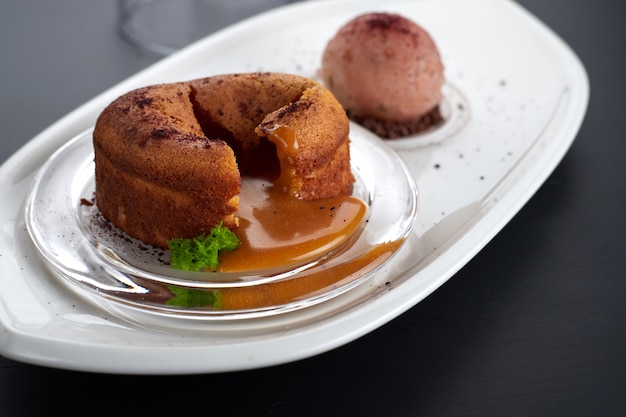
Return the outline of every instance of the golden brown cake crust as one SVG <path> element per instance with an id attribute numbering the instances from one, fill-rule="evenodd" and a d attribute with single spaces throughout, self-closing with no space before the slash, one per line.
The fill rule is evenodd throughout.
<path id="1" fill-rule="evenodd" d="M 96 203 L 104 216 L 129 235 L 156 246 L 166 247 L 167 240 L 178 237 L 194 237 L 209 230 L 220 222 L 229 227 L 237 226 L 238 195 L 240 190 L 241 173 L 251 161 L 266 156 L 259 151 L 270 142 L 276 147 L 281 170 L 281 183 L 289 193 L 298 198 L 315 199 L 351 193 L 354 179 L 350 169 L 348 120 L 343 109 L 330 92 L 313 80 L 295 75 L 272 73 L 252 73 L 222 75 L 185 82 L 148 86 L 130 92 L 113 101 L 99 116 L 93 135 L 96 167 Z"/>

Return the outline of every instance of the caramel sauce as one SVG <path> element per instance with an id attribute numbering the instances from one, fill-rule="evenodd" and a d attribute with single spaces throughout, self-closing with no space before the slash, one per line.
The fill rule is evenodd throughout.
<path id="1" fill-rule="evenodd" d="M 241 241 L 240 247 L 233 251 L 220 253 L 219 272 L 240 272 L 297 266 L 319 258 L 335 249 L 339 249 L 363 224 L 367 210 L 367 204 L 355 196 L 340 196 L 310 201 L 299 199 L 288 192 L 295 178 L 288 164 L 290 157 L 298 151 L 298 140 L 290 129 L 278 125 L 267 137 L 273 145 L 280 167 L 272 166 L 265 167 L 249 166 L 249 172 L 255 171 L 256 176 L 243 176 L 241 185 L 239 212 L 240 227 L 233 229 Z M 295 278 L 257 285 L 220 289 L 220 310 L 245 310 L 289 303 L 342 286 L 374 270 L 392 256 L 405 240 L 400 240 L 374 245 L 365 253 L 335 265 L 326 259 L 321 262 L 325 267 L 306 272 Z"/>
<path id="2" fill-rule="evenodd" d="M 361 225 L 367 211 L 367 205 L 361 200 L 352 196 L 340 196 L 312 201 L 301 200 L 289 192 L 295 184 L 291 183 L 296 180 L 289 162 L 298 151 L 299 145 L 295 134 L 291 129 L 278 125 L 270 131 L 267 138 L 277 160 L 271 160 L 265 155 L 257 154 L 254 162 L 250 161 L 246 164 L 246 170 L 255 174 L 243 177 L 239 199 L 239 216 L 240 226 L 232 230 L 241 239 L 241 246 L 234 251 L 221 253 L 218 271 L 225 272 L 235 272 L 259 270 L 303 264 L 321 256 L 336 248 L 347 240 Z"/>
<path id="3" fill-rule="evenodd" d="M 220 253 L 219 272 L 248 271 L 302 264 L 321 256 L 345 242 L 361 225 L 367 210 L 366 204 L 361 200 L 352 196 L 342 196 L 311 201 L 306 201 L 293 197 L 284 191 L 279 182 L 265 179 L 244 177 L 241 188 L 239 216 L 240 226 L 232 230 L 241 239 L 241 246 L 234 251 Z"/>
<path id="4" fill-rule="evenodd" d="M 284 304 L 308 297 L 316 293 L 340 287 L 343 283 L 351 281 L 375 269 L 392 256 L 400 247 L 405 239 L 400 240 L 388 242 L 373 246 L 370 251 L 361 256 L 340 264 L 290 280 L 279 281 L 272 283 L 249 287 L 229 288 L 220 290 L 221 294 L 221 301 L 220 310 L 241 310 L 259 308 Z"/>
<path id="5" fill-rule="evenodd" d="M 268 138 L 275 146 L 277 155 L 280 165 L 280 176 L 278 182 L 287 186 L 291 186 L 290 181 L 293 181 L 294 176 L 286 162 L 294 155 L 297 153 L 299 146 L 296 136 L 292 130 L 281 125 L 269 134 Z"/>

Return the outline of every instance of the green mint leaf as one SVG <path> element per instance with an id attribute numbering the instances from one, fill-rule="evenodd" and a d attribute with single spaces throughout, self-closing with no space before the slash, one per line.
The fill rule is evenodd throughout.
<path id="1" fill-rule="evenodd" d="M 170 263 L 172 268 L 181 270 L 194 271 L 200 271 L 205 269 L 209 269 L 215 271 L 219 262 L 218 256 L 220 251 L 227 250 L 235 250 L 240 244 L 240 240 L 232 231 L 221 224 L 212 229 L 208 235 L 203 234 L 195 238 L 191 239 L 176 238 L 168 241 L 168 246 L 171 252 L 171 256 Z"/>

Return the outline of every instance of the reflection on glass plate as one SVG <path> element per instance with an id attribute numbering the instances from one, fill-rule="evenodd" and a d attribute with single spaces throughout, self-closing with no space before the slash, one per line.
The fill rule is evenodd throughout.
<path id="1" fill-rule="evenodd" d="M 353 127 L 351 137 L 352 166 L 356 179 L 354 195 L 368 204 L 368 211 L 361 227 L 344 243 L 303 264 L 284 268 L 241 273 L 176 271 L 168 267 L 169 251 L 150 246 L 129 237 L 105 220 L 91 202 L 95 191 L 92 139 L 91 130 L 76 137 L 52 155 L 36 177 L 26 209 L 26 225 L 35 244 L 48 263 L 64 277 L 81 288 L 118 302 L 157 313 L 196 318 L 215 319 L 249 318 L 270 315 L 310 306 L 337 296 L 357 285 L 389 259 L 401 246 L 414 224 L 417 211 L 417 192 L 415 184 L 403 162 L 393 151 L 363 129 Z"/>

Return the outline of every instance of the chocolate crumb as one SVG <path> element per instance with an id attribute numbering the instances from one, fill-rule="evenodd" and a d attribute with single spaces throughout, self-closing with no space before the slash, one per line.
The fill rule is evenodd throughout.
<path id="1" fill-rule="evenodd" d="M 348 117 L 352 120 L 379 136 L 386 139 L 395 139 L 405 137 L 426 131 L 428 129 L 439 124 L 444 120 L 438 105 L 432 110 L 418 119 L 405 122 L 386 121 L 372 117 L 354 115 L 348 112 Z"/>

